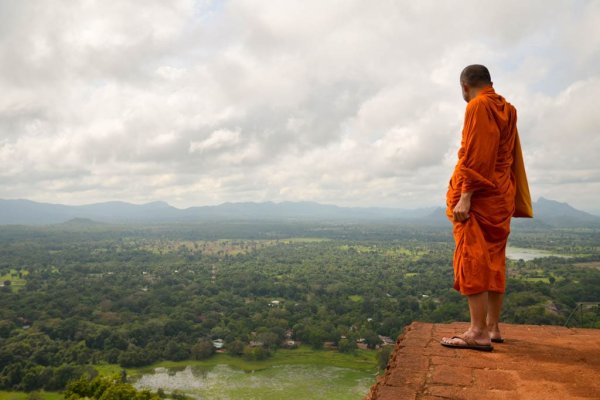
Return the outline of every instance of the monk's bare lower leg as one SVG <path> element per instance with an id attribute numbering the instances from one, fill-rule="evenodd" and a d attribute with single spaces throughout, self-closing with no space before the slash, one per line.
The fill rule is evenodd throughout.
<path id="1" fill-rule="evenodd" d="M 475 339 L 487 338 L 489 334 L 487 330 L 487 322 L 486 322 L 488 311 L 488 292 L 483 292 L 477 294 L 469 295 L 468 299 L 471 321 L 470 331 Z"/>
<path id="2" fill-rule="evenodd" d="M 487 327 L 488 301 L 488 292 L 482 292 L 477 294 L 467 295 L 471 320 L 470 328 L 462 335 L 471 338 L 480 344 L 490 344 L 491 342 Z M 456 344 L 461 344 L 462 340 L 449 338 L 444 337 L 442 340 L 447 343 Z"/>
<path id="3" fill-rule="evenodd" d="M 491 338 L 501 338 L 499 327 L 499 320 L 503 301 L 504 293 L 492 292 L 488 292 L 488 307 L 486 324 Z"/>

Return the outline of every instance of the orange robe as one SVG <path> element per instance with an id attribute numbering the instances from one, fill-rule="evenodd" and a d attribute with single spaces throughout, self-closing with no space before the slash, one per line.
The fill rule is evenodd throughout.
<path id="1" fill-rule="evenodd" d="M 449 183 L 446 200 L 446 213 L 453 225 L 453 234 L 456 245 L 453 258 L 454 274 L 454 288 L 464 295 L 469 295 L 487 291 L 504 292 L 506 283 L 505 262 L 505 249 L 510 230 L 510 222 L 515 210 L 515 177 L 512 166 L 517 134 L 516 122 L 517 118 L 516 109 L 501 96 L 497 94 L 491 86 L 486 86 L 467 105 L 460 149 L 457 154 L 459 158 Z M 453 210 L 463 192 L 473 191 L 468 219 L 464 222 L 454 221 Z"/>

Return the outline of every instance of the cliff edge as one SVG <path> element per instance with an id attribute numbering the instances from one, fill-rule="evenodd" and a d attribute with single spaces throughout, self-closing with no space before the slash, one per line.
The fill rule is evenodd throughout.
<path id="1" fill-rule="evenodd" d="M 484 399 L 488 400 L 501 399 L 509 400 L 524 399 L 562 400 L 567 399 L 600 399 L 600 330 L 590 329 L 574 329 L 556 326 L 518 325 L 500 324 L 505 343 L 494 343 L 494 352 L 484 352 L 446 348 L 438 343 L 443 336 L 452 336 L 464 332 L 468 327 L 468 323 L 436 324 L 413 322 L 397 340 L 385 372 L 371 388 L 364 400 L 383 400 Z"/>

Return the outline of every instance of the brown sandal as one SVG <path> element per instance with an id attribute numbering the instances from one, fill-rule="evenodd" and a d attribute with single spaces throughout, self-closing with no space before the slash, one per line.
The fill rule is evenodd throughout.
<path id="1" fill-rule="evenodd" d="M 474 339 L 465 337 L 458 335 L 460 336 L 454 336 L 450 339 L 459 339 L 463 340 L 466 344 L 455 344 L 447 343 L 440 341 L 440 345 L 447 347 L 459 349 L 470 349 L 482 351 L 493 351 L 493 345 L 482 345 L 477 343 Z"/>

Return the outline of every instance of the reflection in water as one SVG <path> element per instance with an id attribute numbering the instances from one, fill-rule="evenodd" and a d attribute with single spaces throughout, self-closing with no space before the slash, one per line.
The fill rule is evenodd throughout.
<path id="1" fill-rule="evenodd" d="M 145 374 L 133 385 L 139 389 L 148 389 L 155 391 L 160 388 L 168 392 L 178 390 L 198 399 L 213 399 L 260 400 L 289 398 L 298 399 L 337 399 L 341 400 L 362 399 L 375 379 L 372 373 L 352 369 L 329 366 L 301 365 L 277 365 L 269 368 L 248 373 L 233 369 L 227 365 L 220 364 L 210 368 L 189 367 L 176 371 L 158 367 L 153 374 Z"/>
<path id="2" fill-rule="evenodd" d="M 235 370 L 225 371 L 217 371 L 213 372 L 207 371 L 203 371 L 189 366 L 180 371 L 172 371 L 165 368 L 156 368 L 154 374 L 148 374 L 144 375 L 136 382 L 135 386 L 139 388 L 145 388 L 153 390 L 160 388 L 166 389 L 170 391 L 176 390 L 189 391 L 200 389 L 204 389 L 213 385 L 216 378 L 218 378 L 219 372 L 223 373 L 228 372 L 235 373 Z M 214 368 L 219 369 L 220 365 Z"/>

